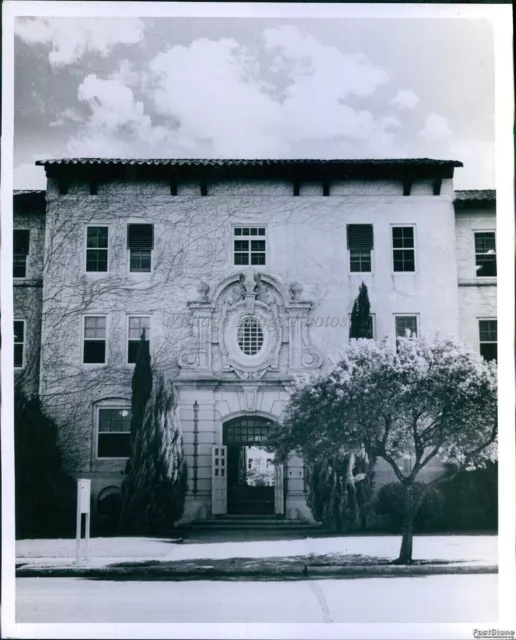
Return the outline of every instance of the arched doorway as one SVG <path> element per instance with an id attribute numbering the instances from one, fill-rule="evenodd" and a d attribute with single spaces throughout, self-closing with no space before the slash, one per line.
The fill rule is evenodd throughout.
<path id="1" fill-rule="evenodd" d="M 274 454 L 264 448 L 271 426 L 275 423 L 270 419 L 257 416 L 246 416 L 234 418 L 228 421 L 223 425 L 223 443 L 227 448 L 227 510 L 229 514 L 273 514 L 277 512 L 275 505 L 275 487 L 277 483 L 278 470 L 274 463 Z"/>

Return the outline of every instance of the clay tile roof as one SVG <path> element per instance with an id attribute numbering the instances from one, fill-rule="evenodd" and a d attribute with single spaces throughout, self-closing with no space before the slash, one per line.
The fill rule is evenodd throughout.
<path id="1" fill-rule="evenodd" d="M 390 165 L 397 166 L 432 166 L 463 167 L 462 162 L 451 160 L 438 160 L 425 158 L 389 159 L 172 159 L 132 159 L 110 158 L 65 158 L 61 159 L 54 159 L 40 160 L 36 162 L 36 166 L 69 165 L 124 165 L 155 166 L 162 165 L 166 166 L 215 167 L 246 166 L 301 166 L 305 165 L 330 166 L 385 166 Z"/>
<path id="2" fill-rule="evenodd" d="M 466 202 L 464 203 L 472 202 L 496 202 L 496 190 L 456 190 L 454 202 Z"/>

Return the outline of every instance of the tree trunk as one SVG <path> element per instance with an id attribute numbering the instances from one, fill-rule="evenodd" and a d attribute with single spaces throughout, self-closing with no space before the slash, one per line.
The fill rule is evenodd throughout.
<path id="1" fill-rule="evenodd" d="M 396 564 L 412 564 L 413 535 L 413 528 L 414 518 L 412 486 L 407 484 L 404 488 L 404 522 L 401 547 L 398 559 L 396 560 Z"/>

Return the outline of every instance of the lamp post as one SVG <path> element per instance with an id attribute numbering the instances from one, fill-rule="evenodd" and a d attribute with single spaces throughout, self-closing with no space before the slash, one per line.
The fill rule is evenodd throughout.
<path id="1" fill-rule="evenodd" d="M 197 495 L 198 475 L 198 418 L 199 406 L 197 401 L 194 401 L 193 408 L 194 422 L 193 445 L 193 489 L 194 499 Z"/>

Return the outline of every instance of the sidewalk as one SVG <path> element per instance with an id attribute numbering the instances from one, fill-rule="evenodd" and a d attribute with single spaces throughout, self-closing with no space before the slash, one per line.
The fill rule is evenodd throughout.
<path id="1" fill-rule="evenodd" d="M 83 558 L 79 567 L 75 562 L 75 540 L 23 540 L 16 543 L 18 577 L 84 577 L 110 579 L 233 579 L 238 578 L 261 579 L 285 579 L 321 576 L 332 577 L 348 577 L 390 575 L 424 575 L 450 573 L 497 573 L 497 536 L 415 536 L 414 541 L 414 564 L 408 567 L 389 564 L 397 557 L 401 540 L 400 536 L 350 536 L 346 537 L 313 538 L 280 540 L 212 542 L 152 538 L 94 538 L 90 540 L 90 557 L 88 562 Z"/>

